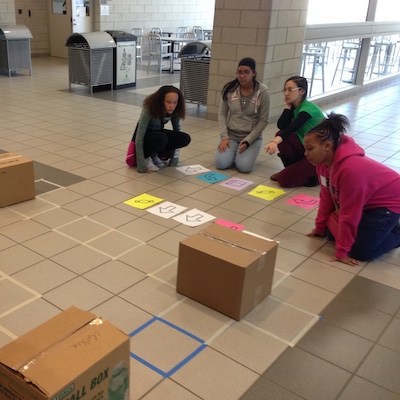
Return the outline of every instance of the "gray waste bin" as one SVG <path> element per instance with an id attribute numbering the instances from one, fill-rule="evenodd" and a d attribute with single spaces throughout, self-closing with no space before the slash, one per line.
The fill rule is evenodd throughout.
<path id="1" fill-rule="evenodd" d="M 73 33 L 68 39 L 66 43 L 68 47 L 69 75 L 69 88 L 71 91 L 71 84 L 78 84 L 88 86 L 93 94 L 93 88 L 97 86 L 110 85 L 113 90 L 113 50 L 116 46 L 113 38 L 107 32 L 100 32 L 80 33 Z"/>
<path id="2" fill-rule="evenodd" d="M 29 70 L 30 76 L 32 72 L 31 59 L 30 39 L 33 37 L 30 31 L 25 25 L 9 25 L 7 26 L 0 26 L 0 71 L 6 71 L 9 76 L 21 70 Z"/>
<path id="3" fill-rule="evenodd" d="M 136 52 L 137 36 L 123 31 L 113 30 L 107 30 L 106 32 L 112 36 L 117 46 L 113 49 L 114 63 L 114 68 L 113 79 L 114 89 L 117 89 L 134 86 L 136 85 Z"/>
<path id="4" fill-rule="evenodd" d="M 209 68 L 211 53 L 211 41 L 195 41 L 187 44 L 182 48 L 179 54 L 181 61 L 180 88 L 186 101 L 195 102 L 199 104 L 206 105 L 207 101 L 209 74 Z"/>

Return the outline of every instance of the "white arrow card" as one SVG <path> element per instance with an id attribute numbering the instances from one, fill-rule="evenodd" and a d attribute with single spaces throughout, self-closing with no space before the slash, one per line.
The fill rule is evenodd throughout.
<path id="1" fill-rule="evenodd" d="M 188 208 L 183 206 L 181 206 L 167 201 L 147 209 L 147 211 L 153 214 L 166 219 L 171 218 L 182 212 Z"/>
<path id="2" fill-rule="evenodd" d="M 194 227 L 203 224 L 212 220 L 216 218 L 215 217 L 211 215 L 197 209 L 193 209 L 188 211 L 173 218 L 176 221 L 189 226 Z"/>
<path id="3" fill-rule="evenodd" d="M 196 175 L 202 173 L 204 173 L 210 171 L 210 170 L 206 168 L 201 165 L 197 164 L 198 165 L 193 165 L 178 167 L 175 168 L 186 175 Z"/>

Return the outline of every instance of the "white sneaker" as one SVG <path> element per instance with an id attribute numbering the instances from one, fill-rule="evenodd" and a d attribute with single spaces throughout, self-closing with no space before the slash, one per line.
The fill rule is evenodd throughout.
<path id="1" fill-rule="evenodd" d="M 146 165 L 148 171 L 158 171 L 159 169 L 153 162 L 152 158 L 150 157 L 149 157 L 145 159 Z"/>
<path id="2" fill-rule="evenodd" d="M 157 154 L 156 154 L 151 157 L 154 164 L 158 167 L 164 167 L 165 164 L 164 163 L 158 156 Z"/>

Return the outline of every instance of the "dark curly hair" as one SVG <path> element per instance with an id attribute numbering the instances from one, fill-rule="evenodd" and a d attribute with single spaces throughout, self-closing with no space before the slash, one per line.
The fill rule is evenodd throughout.
<path id="1" fill-rule="evenodd" d="M 181 119 L 185 119 L 185 103 L 182 92 L 177 88 L 171 85 L 165 85 L 160 87 L 157 91 L 145 98 L 143 102 L 143 107 L 147 109 L 153 117 L 163 120 L 166 114 L 165 112 L 164 101 L 166 94 L 171 93 L 176 93 L 178 96 L 178 103 L 173 113 L 173 116 L 177 116 Z"/>
<path id="2" fill-rule="evenodd" d="M 340 143 L 341 135 L 345 133 L 350 125 L 349 119 L 344 115 L 331 112 L 322 122 L 310 130 L 306 135 L 314 134 L 321 142 L 330 141 L 333 143 L 333 149 L 336 150 Z"/>

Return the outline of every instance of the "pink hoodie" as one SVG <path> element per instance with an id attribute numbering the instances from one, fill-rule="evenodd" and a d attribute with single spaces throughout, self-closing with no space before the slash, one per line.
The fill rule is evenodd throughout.
<path id="1" fill-rule="evenodd" d="M 316 229 L 318 233 L 324 234 L 328 217 L 335 209 L 333 198 L 340 210 L 338 233 L 336 239 L 336 250 L 335 255 L 338 259 L 347 257 L 356 239 L 358 226 L 361 219 L 363 210 L 385 207 L 394 212 L 400 214 L 400 175 L 388 167 L 365 156 L 365 152 L 351 137 L 342 135 L 340 143 L 335 152 L 332 167 L 327 167 L 321 164 L 317 166 L 317 172 L 321 183 L 320 196 L 320 204 L 316 221 Z M 328 184 L 331 183 L 332 195 L 331 195 Z"/>

